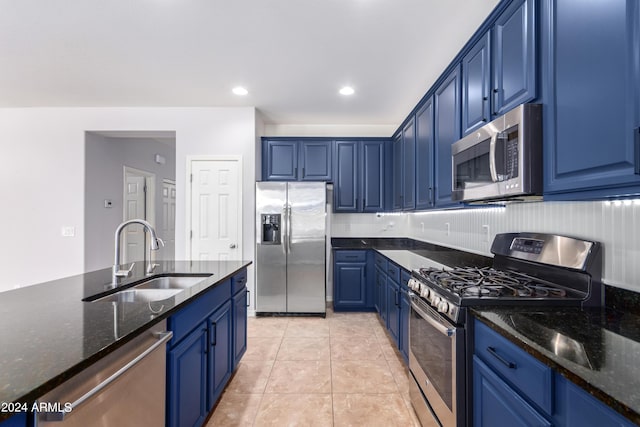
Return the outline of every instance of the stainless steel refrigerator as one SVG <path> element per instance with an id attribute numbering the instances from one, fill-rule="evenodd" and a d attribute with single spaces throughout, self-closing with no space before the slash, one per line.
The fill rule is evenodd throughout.
<path id="1" fill-rule="evenodd" d="M 326 184 L 317 182 L 256 182 L 256 314 L 303 314 L 324 315 L 326 311 L 325 295 L 326 289 L 325 258 L 326 226 Z"/>

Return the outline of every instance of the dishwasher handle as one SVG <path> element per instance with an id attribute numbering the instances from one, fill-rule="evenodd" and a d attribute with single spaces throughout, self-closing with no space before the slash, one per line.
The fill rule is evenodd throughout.
<path id="1" fill-rule="evenodd" d="M 169 341 L 173 337 L 173 332 L 169 331 L 156 334 L 158 340 L 145 350 L 113 374 L 72 403 L 68 411 L 60 411 L 45 413 L 44 420 L 50 422 L 59 422 L 64 421 L 66 415 L 94 396 L 120 377 L 154 351 L 159 347 Z"/>

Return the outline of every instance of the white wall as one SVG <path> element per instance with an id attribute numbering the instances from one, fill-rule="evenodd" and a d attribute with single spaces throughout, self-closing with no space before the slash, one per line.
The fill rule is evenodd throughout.
<path id="1" fill-rule="evenodd" d="M 186 184 L 186 156 L 200 154 L 241 155 L 243 159 L 243 201 L 244 213 L 243 258 L 253 260 L 253 229 L 256 127 L 255 108 L 44 108 L 0 109 L 1 149 L 0 164 L 0 193 L 4 197 L 0 220 L 4 227 L 0 248 L 0 269 L 4 272 L 0 284 L 0 291 L 84 272 L 84 151 L 85 131 L 129 130 L 134 131 L 176 131 L 176 174 L 177 194 L 176 231 L 176 259 L 184 259 L 186 252 L 185 192 Z M 75 226 L 75 237 L 61 237 L 61 226 Z M 104 244 L 110 247 L 114 243 L 110 240 Z"/>
<path id="2" fill-rule="evenodd" d="M 489 256 L 491 243 L 497 233 L 525 231 L 553 233 L 578 237 L 601 242 L 603 246 L 604 281 L 610 285 L 640 292 L 640 215 L 640 200 L 609 202 L 549 202 L 510 204 L 504 207 L 418 212 L 380 217 L 375 214 L 333 214 L 331 237 L 407 237 Z"/>
<path id="3" fill-rule="evenodd" d="M 397 128 L 398 124 L 392 125 L 307 125 L 285 124 L 266 124 L 263 135 L 268 136 L 324 137 L 380 137 L 389 138 Z"/>

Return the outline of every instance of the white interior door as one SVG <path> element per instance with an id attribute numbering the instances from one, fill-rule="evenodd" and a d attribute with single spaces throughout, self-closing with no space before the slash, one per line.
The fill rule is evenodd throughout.
<path id="1" fill-rule="evenodd" d="M 241 163 L 240 159 L 195 159 L 190 162 L 191 177 L 191 228 L 190 232 L 191 242 L 190 249 L 191 259 L 198 260 L 238 260 L 242 258 L 242 236 L 241 232 L 242 212 Z"/>
<path id="2" fill-rule="evenodd" d="M 162 255 L 162 259 L 169 260 L 175 259 L 175 222 L 176 200 L 176 187 L 175 182 L 163 181 L 162 194 L 162 218 L 161 237 L 165 243 L 164 247 L 160 248 Z"/>
<path id="3" fill-rule="evenodd" d="M 123 221 L 134 219 L 146 219 L 146 177 L 135 175 L 127 171 L 125 173 L 124 216 Z M 133 224 L 125 228 L 122 238 L 123 257 L 121 263 L 126 264 L 136 261 L 144 261 L 145 255 L 145 234 L 141 225 Z"/>

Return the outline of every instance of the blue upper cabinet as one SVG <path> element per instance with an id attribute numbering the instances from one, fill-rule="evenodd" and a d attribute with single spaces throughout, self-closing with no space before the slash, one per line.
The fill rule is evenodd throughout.
<path id="1" fill-rule="evenodd" d="M 333 172 L 332 140 L 313 140 L 305 139 L 301 140 L 286 138 L 263 139 L 262 156 L 263 180 L 274 181 L 331 181 Z"/>
<path id="2" fill-rule="evenodd" d="M 263 180 L 288 181 L 294 181 L 298 179 L 298 141 L 268 140 L 263 140 Z"/>
<path id="3" fill-rule="evenodd" d="M 535 0 L 514 0 L 512 4 L 499 16 L 492 30 L 493 48 L 492 46 L 493 59 L 492 116 L 500 115 L 523 103 L 536 98 L 536 37 Z M 588 46 L 582 40 L 583 45 Z"/>
<path id="4" fill-rule="evenodd" d="M 490 93 L 491 77 L 490 73 L 491 69 L 490 62 L 490 32 L 487 32 L 462 59 L 462 126 L 463 134 L 466 135 L 490 121 L 491 116 L 490 103 Z"/>
<path id="5" fill-rule="evenodd" d="M 416 148 L 416 207 L 418 209 L 425 209 L 433 207 L 433 172 L 434 168 L 433 161 L 434 129 L 433 98 L 430 97 L 426 102 L 418 111 L 415 116 Z"/>
<path id="6" fill-rule="evenodd" d="M 402 135 L 400 132 L 392 141 L 392 157 L 393 161 L 392 170 L 392 189 L 393 196 L 391 210 L 401 210 L 403 206 L 403 158 L 402 139 Z"/>
<path id="7" fill-rule="evenodd" d="M 361 207 L 362 212 L 379 212 L 383 211 L 385 207 L 384 196 L 384 190 L 385 160 L 384 156 L 385 150 L 385 141 L 362 141 L 360 144 L 360 150 L 361 156 L 359 164 L 361 172 L 360 177 L 360 195 L 362 199 Z"/>
<path id="8" fill-rule="evenodd" d="M 304 140 L 300 142 L 300 162 L 301 170 L 300 179 L 303 181 L 331 181 L 332 177 L 332 146 L 331 141 L 310 141 Z"/>
<path id="9" fill-rule="evenodd" d="M 416 187 L 416 157 L 415 159 L 416 147 L 415 122 L 412 117 L 404 127 L 402 133 L 402 163 L 403 167 L 402 176 L 403 197 L 402 206 L 402 210 L 411 210 L 415 209 L 416 203 L 415 195 Z"/>
<path id="10" fill-rule="evenodd" d="M 385 140 L 366 140 L 362 141 L 350 140 L 337 140 L 335 146 L 334 212 L 379 212 L 384 210 L 384 188 Z"/>
<path id="11" fill-rule="evenodd" d="M 548 54 L 552 76 L 552 100 L 543 118 L 545 125 L 545 198 L 554 199 L 587 199 L 640 193 L 640 52 L 640 6 L 637 0 L 594 0 L 587 2 L 576 0 L 559 0 L 553 3 L 555 19 L 548 31 L 554 36 Z"/>
<path id="12" fill-rule="evenodd" d="M 357 212 L 359 208 L 358 197 L 358 141 L 335 141 L 335 148 L 336 170 L 336 179 L 334 185 L 334 206 L 333 208 L 335 212 Z"/>
<path id="13" fill-rule="evenodd" d="M 451 200 L 452 188 L 451 145 L 460 138 L 461 90 L 460 66 L 457 65 L 435 91 L 434 95 L 435 121 L 434 133 L 435 159 L 435 204 L 438 208 L 455 205 Z"/>

